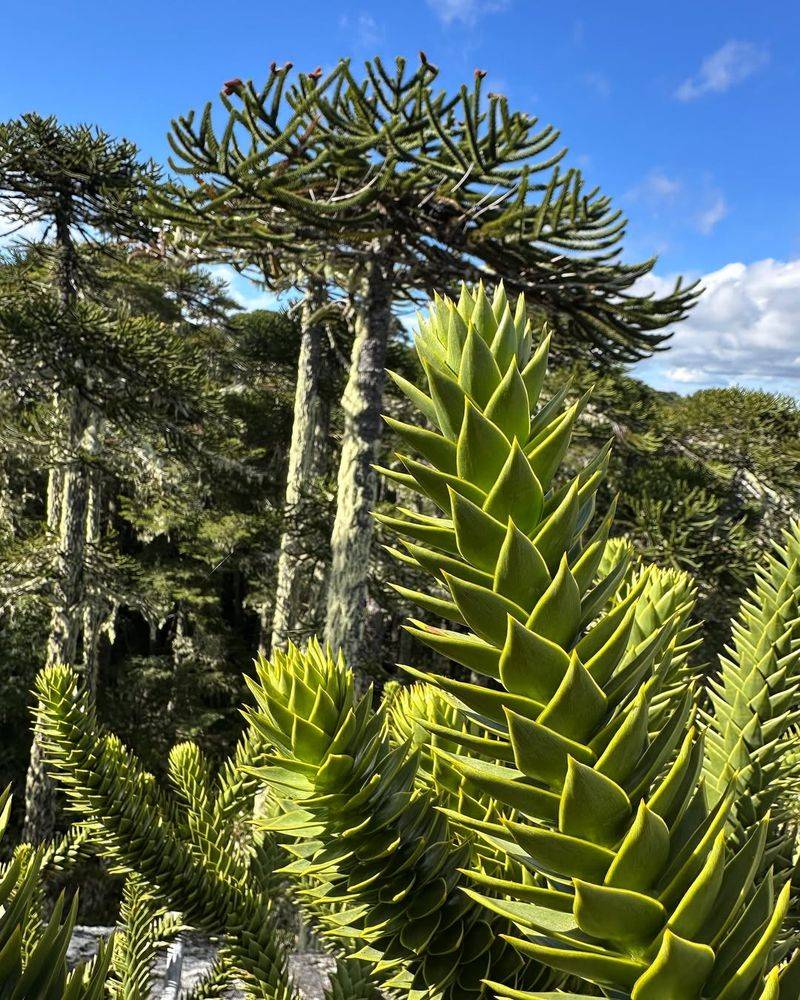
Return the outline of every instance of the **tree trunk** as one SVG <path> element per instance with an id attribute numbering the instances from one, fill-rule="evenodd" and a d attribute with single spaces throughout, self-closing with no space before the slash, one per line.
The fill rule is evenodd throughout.
<path id="1" fill-rule="evenodd" d="M 329 537 L 320 537 L 320 531 L 316 532 L 317 550 L 313 558 L 307 583 L 305 599 L 306 609 L 306 637 L 320 633 L 324 627 L 326 612 L 329 563 Z M 316 481 L 320 482 L 329 475 L 332 457 L 329 439 L 331 411 L 330 400 L 324 396 L 321 398 L 320 415 L 317 425 L 313 474 Z"/>
<path id="2" fill-rule="evenodd" d="M 61 499 L 63 480 L 63 470 L 55 466 L 48 471 L 48 478 L 46 511 L 47 527 L 50 532 L 56 532 L 60 521 Z"/>
<path id="3" fill-rule="evenodd" d="M 82 672 L 86 689 L 94 699 L 97 695 L 101 646 L 104 627 L 110 627 L 111 610 L 106 603 L 93 596 L 84 609 L 82 642 L 83 650 Z"/>
<path id="4" fill-rule="evenodd" d="M 193 652 L 192 645 L 192 640 L 188 633 L 188 624 L 186 611 L 181 600 L 178 600 L 174 613 L 174 628 L 171 643 L 172 671 L 172 687 L 171 694 L 166 706 L 166 715 L 172 727 L 177 716 L 182 696 L 182 676 L 185 665 L 191 660 Z"/>
<path id="5" fill-rule="evenodd" d="M 270 652 L 271 630 L 271 620 L 272 608 L 270 604 L 265 602 L 258 605 L 256 610 L 258 615 L 259 625 L 258 654 L 261 656 L 268 657 Z"/>
<path id="6" fill-rule="evenodd" d="M 337 507 L 331 540 L 331 563 L 327 601 L 326 639 L 334 649 L 341 649 L 351 667 L 357 669 L 365 667 L 365 615 L 369 561 L 373 527 L 370 514 L 376 498 L 376 478 L 373 468 L 381 435 L 381 411 L 385 358 L 391 321 L 393 264 L 387 247 L 376 244 L 367 266 L 363 291 L 356 309 L 354 338 L 348 382 L 343 396 L 344 430 L 338 478 Z"/>
<path id="7" fill-rule="evenodd" d="M 86 592 L 83 619 L 83 662 L 82 666 L 85 686 L 94 699 L 97 692 L 100 644 L 102 629 L 109 616 L 110 608 L 109 602 L 95 589 L 90 593 Z M 98 547 L 101 539 L 103 523 L 103 494 L 101 473 L 96 467 L 87 471 L 87 501 L 85 525 L 85 540 L 87 548 Z M 91 421 L 87 433 L 87 451 L 96 455 L 99 450 L 99 430 L 98 421 L 95 416 Z"/>
<path id="8" fill-rule="evenodd" d="M 51 473 L 48 479 L 48 491 L 58 490 L 59 496 L 48 495 L 48 519 L 52 518 L 55 523 L 51 525 L 57 536 L 57 550 L 53 602 L 44 665 L 75 664 L 81 627 L 84 592 L 84 565 L 88 495 L 87 471 L 80 453 L 88 419 L 86 403 L 73 390 L 64 409 L 66 425 L 66 444 L 64 460 L 60 473 Z M 53 783 L 45 771 L 38 738 L 34 735 L 26 781 L 24 838 L 36 843 L 53 835 L 55 827 L 55 795 Z"/>
<path id="9" fill-rule="evenodd" d="M 88 406 L 74 387 L 54 401 L 55 413 L 63 419 L 64 435 L 48 477 L 47 517 L 49 529 L 55 533 L 57 549 L 51 619 L 44 665 L 74 664 L 82 621 L 83 581 L 87 498 L 86 468 L 81 455 L 84 434 L 88 425 Z M 51 837 L 55 829 L 55 788 L 45 769 L 39 739 L 34 731 L 28 770 L 26 777 L 24 839 L 35 842 Z M 64 318 L 68 321 L 77 296 L 77 252 L 72 239 L 72 206 L 70 190 L 60 193 L 54 215 L 57 258 L 54 280 Z M 75 368 L 81 365 L 78 357 Z"/>
<path id="10" fill-rule="evenodd" d="M 306 556 L 306 533 L 303 529 L 303 503 L 315 470 L 319 431 L 318 427 L 322 413 L 320 390 L 323 326 L 314 315 L 324 303 L 324 288 L 317 279 L 309 284 L 303 308 L 301 339 L 297 376 L 292 433 L 289 455 L 284 507 L 285 525 L 281 540 L 272 628 L 271 649 L 282 647 L 293 635 L 299 616 L 298 604 Z"/>

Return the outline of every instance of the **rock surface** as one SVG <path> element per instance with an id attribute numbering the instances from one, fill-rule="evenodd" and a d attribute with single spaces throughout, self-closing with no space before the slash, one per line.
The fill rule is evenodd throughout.
<path id="1" fill-rule="evenodd" d="M 290 960 L 292 976 L 304 1000 L 322 1000 L 333 963 L 329 957 L 321 954 L 299 952 L 292 955 Z M 184 942 L 181 986 L 184 991 L 197 983 L 213 961 L 215 950 L 212 944 L 199 935 L 185 935 Z M 114 928 L 108 927 L 79 927 L 75 928 L 69 951 L 70 964 L 88 960 L 95 954 L 99 940 L 108 936 Z M 163 991 L 166 955 L 162 952 L 155 970 L 153 1000 L 159 1000 Z M 244 996 L 237 991 L 230 994 L 232 999 Z"/>

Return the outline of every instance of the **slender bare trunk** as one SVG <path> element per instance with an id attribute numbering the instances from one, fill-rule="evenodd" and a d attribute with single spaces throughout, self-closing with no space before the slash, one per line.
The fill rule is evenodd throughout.
<path id="1" fill-rule="evenodd" d="M 109 603 L 95 590 L 85 595 L 85 603 L 83 617 L 83 672 L 85 685 L 93 698 L 96 694 L 99 669 L 99 655 L 102 630 L 110 611 Z M 101 539 L 103 516 L 103 493 L 101 472 L 96 468 L 92 468 L 87 471 L 87 500 L 85 526 L 86 543 L 87 549 L 98 548 Z M 98 419 L 95 415 L 91 420 L 87 433 L 87 451 L 94 455 L 98 454 L 100 429 Z"/>
<path id="2" fill-rule="evenodd" d="M 309 636 L 319 633 L 324 627 L 326 613 L 329 560 L 327 548 L 329 538 L 320 538 L 317 531 L 318 547 L 308 579 L 305 601 L 306 609 L 306 631 Z M 331 410 L 330 400 L 323 395 L 320 402 L 320 411 L 315 439 L 313 476 L 318 483 L 324 480 L 330 471 L 332 457 L 329 439 Z"/>
<path id="3" fill-rule="evenodd" d="M 272 608 L 270 604 L 266 603 L 262 603 L 257 606 L 259 625 L 258 652 L 261 656 L 268 657 L 270 651 L 271 629 L 271 618 Z"/>
<path id="4" fill-rule="evenodd" d="M 337 507 L 331 540 L 331 563 L 327 600 L 326 639 L 335 649 L 342 649 L 352 668 L 365 667 L 365 614 L 370 550 L 373 530 L 370 513 L 376 498 L 376 480 L 373 468 L 381 435 L 381 411 L 385 358 L 391 319 L 393 267 L 389 250 L 379 244 L 374 246 L 366 270 L 364 287 L 357 306 L 349 379 L 343 396 L 344 430 L 338 477 Z"/>
<path id="5" fill-rule="evenodd" d="M 81 453 L 89 420 L 89 406 L 75 387 L 56 398 L 54 409 L 63 429 L 63 437 L 55 449 L 54 461 L 48 477 L 47 519 L 49 528 L 55 533 L 57 549 L 54 572 L 51 617 L 45 656 L 45 666 L 75 663 L 82 623 L 82 609 L 84 597 L 84 565 L 88 495 L 87 470 Z M 51 837 L 55 829 L 55 787 L 46 772 L 38 736 L 34 733 L 26 781 L 24 838 L 34 842 Z M 55 245 L 57 256 L 54 280 L 64 319 L 68 322 L 77 297 L 77 253 L 71 234 L 72 213 L 71 194 L 66 190 L 59 198 L 55 216 Z M 76 370 L 82 361 L 76 358 Z"/>
<path id="6" fill-rule="evenodd" d="M 58 530 L 58 525 L 60 520 L 61 498 L 63 475 L 63 470 L 58 467 L 52 467 L 48 473 L 48 480 L 46 510 L 47 525 L 49 531 L 54 532 Z"/>
<path id="7" fill-rule="evenodd" d="M 84 565 L 88 495 L 87 472 L 80 454 L 83 436 L 88 423 L 86 404 L 73 389 L 63 410 L 66 422 L 66 452 L 60 472 L 49 475 L 48 490 L 58 490 L 58 496 L 48 496 L 48 516 L 56 521 L 52 526 L 57 536 L 57 549 L 52 609 L 45 658 L 45 666 L 75 663 L 81 629 L 84 594 Z M 26 810 L 24 835 L 27 840 L 34 842 L 51 837 L 55 827 L 55 796 L 54 787 L 45 770 L 38 739 L 34 736 L 26 782 Z"/>
<path id="8" fill-rule="evenodd" d="M 183 669 L 192 656 L 192 640 L 188 633 L 188 626 L 187 617 L 183 602 L 179 600 L 174 611 L 174 627 L 171 644 L 172 666 L 172 690 L 166 706 L 166 714 L 171 723 L 177 714 L 181 695 L 181 685 Z"/>
<path id="9" fill-rule="evenodd" d="M 82 671 L 86 688 L 93 698 L 97 695 L 101 642 L 104 627 L 108 622 L 110 610 L 106 604 L 94 597 L 85 607 L 83 619 L 83 633 L 82 638 L 83 654 Z"/>
<path id="10" fill-rule="evenodd" d="M 319 424 L 322 411 L 320 391 L 323 327 L 315 315 L 324 303 L 324 287 L 316 280 L 309 285 L 303 307 L 300 351 L 298 364 L 292 433 L 289 455 L 284 508 L 285 526 L 281 540 L 272 628 L 271 649 L 283 647 L 292 636 L 299 617 L 298 603 L 303 579 L 307 540 L 303 525 L 302 507 L 315 472 L 315 455 L 318 445 Z"/>

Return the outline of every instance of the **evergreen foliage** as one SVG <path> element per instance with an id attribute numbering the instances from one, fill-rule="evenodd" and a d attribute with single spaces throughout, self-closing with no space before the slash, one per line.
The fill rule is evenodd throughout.
<path id="1" fill-rule="evenodd" d="M 22 847 L 18 849 L 0 871 L 0 996 L 7 1000 L 100 1000 L 105 994 L 104 990 L 112 953 L 111 946 L 103 945 L 92 963 L 69 970 L 66 959 L 68 947 L 77 912 L 77 900 L 68 906 L 63 896 L 59 897 L 48 920 L 42 923 L 39 915 L 41 886 L 41 874 L 45 853 L 43 849 L 34 850 Z M 7 788 L 0 796 L 0 837 L 5 830 L 11 807 L 10 793 Z"/>
<path id="2" fill-rule="evenodd" d="M 121 1000 L 148 1000 L 153 986 L 153 970 L 158 946 L 169 934 L 170 930 L 175 931 L 174 921 L 158 907 L 145 883 L 138 876 L 131 876 L 126 881 L 120 906 L 119 921 L 123 929 L 117 933 L 113 943 L 111 968 L 113 974 L 108 985 L 110 995 Z"/>
<path id="3" fill-rule="evenodd" d="M 135 589 L 124 564 L 114 560 L 102 544 L 107 520 L 107 485 L 119 466 L 150 459 L 153 451 L 185 450 L 192 429 L 210 407 L 197 353 L 187 333 L 200 316 L 225 315 L 219 288 L 205 276 L 188 274 L 150 257 L 147 248 L 154 232 L 140 209 L 159 173 L 153 164 L 140 162 L 136 147 L 93 128 L 62 126 L 54 119 L 31 114 L 0 126 L 0 196 L 5 216 L 18 224 L 39 227 L 40 238 L 14 245 L 5 253 L 0 271 L 0 388 L 8 405 L 3 416 L 21 460 L 47 475 L 44 531 L 32 532 L 17 549 L 3 590 L 41 597 L 50 617 L 44 661 L 82 663 L 89 688 L 95 687 L 100 634 L 114 616 L 116 606 Z M 32 840 L 52 834 L 55 822 L 53 798 L 33 743 L 26 790 L 26 833 Z"/>
<path id="4" fill-rule="evenodd" d="M 678 611 L 659 623 L 650 612 L 645 639 L 628 645 L 647 572 L 634 580 L 623 599 L 605 608 L 625 565 L 622 560 L 604 580 L 595 578 L 610 520 L 588 533 L 606 454 L 603 450 L 571 480 L 557 487 L 553 481 L 583 401 L 564 410 L 551 403 L 535 413 L 546 362 L 547 340 L 533 350 L 522 310 L 514 319 L 501 287 L 491 304 L 483 292 L 436 303 L 416 342 L 426 377 L 425 388 L 408 384 L 406 391 L 437 431 L 410 425 L 399 429 L 417 457 L 403 456 L 403 484 L 428 496 L 442 512 L 434 518 L 405 511 L 385 520 L 400 536 L 408 553 L 442 586 L 441 595 L 410 594 L 419 605 L 467 628 L 466 633 L 415 625 L 420 639 L 496 683 L 490 688 L 411 671 L 460 700 L 482 732 L 478 738 L 446 732 L 463 750 L 446 756 L 456 772 L 472 779 L 505 808 L 499 824 L 461 816 L 462 823 L 522 865 L 549 878 L 533 890 L 523 878 L 500 884 L 476 872 L 476 883 L 501 892 L 501 899 L 472 891 L 469 895 L 513 920 L 524 936 L 512 938 L 523 955 L 631 996 L 728 997 L 750 995 L 760 981 L 767 997 L 773 989 L 762 970 L 790 901 L 786 885 L 772 914 L 772 875 L 766 874 L 756 894 L 767 903 L 761 911 L 747 902 L 765 847 L 766 825 L 762 822 L 741 848 L 724 832 L 736 793 L 728 790 L 710 807 L 697 777 L 704 756 L 686 685 L 675 685 L 658 731 L 648 725 L 653 700 L 668 695 Z M 501 996 L 541 996 L 511 990 L 500 978 L 493 983 Z M 742 951 L 743 928 L 754 942 Z"/>
<path id="5" fill-rule="evenodd" d="M 374 970 L 388 988 L 419 998 L 432 994 L 451 997 L 479 995 L 488 969 L 499 969 L 513 982 L 522 963 L 499 935 L 507 927 L 470 903 L 463 891 L 463 879 L 459 872 L 470 856 L 467 844 L 456 844 L 446 818 L 435 810 L 429 794 L 415 785 L 416 759 L 405 744 L 393 747 L 382 731 L 382 718 L 372 709 L 370 694 L 357 698 L 352 671 L 313 642 L 303 653 L 291 646 L 287 654 L 276 653 L 271 663 L 259 663 L 259 683 L 252 685 L 257 707 L 249 714 L 253 727 L 275 750 L 271 762 L 256 773 L 269 790 L 277 815 L 259 820 L 260 827 L 291 839 L 286 848 L 293 860 L 286 870 L 305 885 L 298 892 L 327 937 L 362 944 L 354 956 L 374 962 Z"/>
<path id="6" fill-rule="evenodd" d="M 312 436 L 309 418 L 320 378 L 314 364 L 320 317 L 339 298 L 351 316 L 354 334 L 349 379 L 342 398 L 344 424 L 327 589 L 325 640 L 344 650 L 354 669 L 369 669 L 365 620 L 375 483 L 372 467 L 380 441 L 384 367 L 393 306 L 417 300 L 432 287 L 453 288 L 459 280 L 491 274 L 528 295 L 530 309 L 551 319 L 565 353 L 576 351 L 593 362 L 630 361 L 651 353 L 664 340 L 663 327 L 683 317 L 696 299 L 696 287 L 676 289 L 661 299 L 633 294 L 634 283 L 652 269 L 653 261 L 628 266 L 617 260 L 626 222 L 597 188 L 586 192 L 580 172 L 561 166 L 566 151 L 556 149 L 557 130 L 524 113 L 510 110 L 505 97 L 483 93 L 483 71 L 451 97 L 437 87 L 438 70 L 422 55 L 415 69 L 399 58 L 393 73 L 377 58 L 366 63 L 364 79 L 358 79 L 345 59 L 323 78 L 322 71 L 290 78 L 291 65 L 271 69 L 263 89 L 232 79 L 221 94 L 227 117 L 223 130 L 215 129 L 211 104 L 174 122 L 171 138 L 176 173 L 193 176 L 195 186 L 172 186 L 168 196 L 156 199 L 156 210 L 178 227 L 170 236 L 201 254 L 220 254 L 240 268 L 255 264 L 271 287 L 299 286 L 305 295 L 302 349 L 295 426 L 287 489 L 288 511 L 297 505 L 294 471 L 311 465 Z M 277 594 L 274 642 L 283 643 L 297 614 L 296 549 L 287 530 L 283 536 Z"/>
<path id="7" fill-rule="evenodd" d="M 185 743 L 172 751 L 167 791 L 101 726 L 70 669 L 52 666 L 38 678 L 39 725 L 52 766 L 95 847 L 191 924 L 223 936 L 223 957 L 255 997 L 291 996 L 284 949 L 268 900 L 280 874 L 317 932 L 341 957 L 331 996 L 370 996 L 378 985 L 415 999 L 492 994 L 517 1000 L 603 995 L 626 1000 L 794 1000 L 800 988 L 800 965 L 789 911 L 793 883 L 771 867 L 776 843 L 790 857 L 795 836 L 777 795 L 794 781 L 792 746 L 797 580 L 797 531 L 769 557 L 734 629 L 734 644 L 703 710 L 710 732 L 704 741 L 699 710 L 702 680 L 694 663 L 693 581 L 682 571 L 635 564 L 629 542 L 608 540 L 614 510 L 599 507 L 610 453 L 606 445 L 566 477 L 560 473 L 585 398 L 569 404 L 564 391 L 542 398 L 549 338 L 536 342 L 523 302 L 512 308 L 501 285 L 490 302 L 482 286 L 455 302 L 437 297 L 415 340 L 423 378 L 394 377 L 420 416 L 391 424 L 405 449 L 387 477 L 425 502 L 379 517 L 399 537 L 397 556 L 433 585 L 404 595 L 450 628 L 415 619 L 408 630 L 426 645 L 473 673 L 470 680 L 407 666 L 419 683 L 407 690 L 390 689 L 377 710 L 344 662 L 315 642 L 257 661 L 244 741 L 216 780 L 199 748 Z"/>
<path id="8" fill-rule="evenodd" d="M 776 544 L 757 569 L 755 582 L 733 623 L 733 643 L 721 657 L 721 673 L 710 681 L 709 693 L 712 709 L 708 717 L 707 750 L 704 769 L 710 797 L 718 800 L 731 780 L 736 781 L 738 792 L 733 824 L 741 839 L 769 813 L 773 819 L 774 850 L 780 849 L 791 864 L 795 838 L 785 825 L 800 790 L 795 748 L 799 723 L 798 690 L 800 683 L 800 525 L 796 521 L 785 533 L 783 544 Z"/>
<path id="9" fill-rule="evenodd" d="M 621 364 L 652 354 L 698 296 L 695 285 L 659 298 L 634 293 L 654 262 L 620 263 L 625 218 L 565 162 L 556 131 L 483 90 L 483 72 L 453 95 L 438 89 L 438 71 L 422 53 L 417 66 L 368 61 L 360 78 L 345 59 L 325 75 L 272 67 L 263 88 L 231 79 L 223 89 L 224 126 L 216 128 L 211 107 L 175 120 L 170 138 L 178 180 L 167 184 L 130 142 L 33 114 L 0 125 L 0 200 L 4 217 L 29 234 L 0 250 L 0 616 L 0 720 L 20 728 L 34 666 L 42 665 L 26 795 L 27 839 L 41 841 L 55 829 L 51 778 L 61 786 L 75 822 L 64 836 L 10 850 L 0 869 L 0 1000 L 148 999 L 158 950 L 190 928 L 213 938 L 218 958 L 190 997 L 222 997 L 236 983 L 252 998 L 295 1000 L 285 897 L 335 960 L 329 1000 L 508 998 L 512 1000 L 796 1000 L 800 993 L 800 907 L 796 874 L 800 757 L 800 524 L 772 543 L 800 503 L 800 411 L 792 400 L 740 389 L 702 391 L 685 400 L 654 392 L 622 373 Z M 123 888 L 117 930 L 91 963 L 69 970 L 66 955 L 79 900 L 47 899 L 54 881 L 95 855 Z M 274 291 L 302 293 L 287 312 L 233 316 L 234 306 L 201 261 L 227 261 Z M 450 292 L 466 278 L 455 301 L 435 294 L 411 347 L 394 314 L 437 287 Z M 21 773 L 29 732 L 4 740 L 0 767 Z M 363 691 L 359 670 L 393 677 L 396 659 L 405 678 Z M 385 550 L 370 561 L 373 500 Z M 0 835 L 11 817 L 10 791 L 0 794 Z M 322 628 L 328 642 L 283 643 Z M 481 281 L 503 278 L 490 298 Z"/>
<path id="10" fill-rule="evenodd" d="M 581 364 L 555 369 L 554 380 L 557 387 L 569 383 L 570 397 L 594 386 L 585 421 L 577 428 L 572 455 L 565 460 L 570 469 L 610 437 L 614 440 L 605 497 L 620 493 L 614 531 L 624 532 L 643 559 L 689 572 L 697 588 L 697 615 L 704 623 L 701 655 L 708 662 L 716 662 L 728 638 L 728 624 L 750 584 L 754 559 L 769 548 L 770 543 L 793 516 L 800 503 L 800 413 L 795 400 L 745 389 L 703 390 L 685 398 L 656 391 L 618 371 L 608 370 L 598 379 Z"/>
<path id="11" fill-rule="evenodd" d="M 249 857 L 245 844 L 240 847 L 231 826 L 231 800 L 242 796 L 251 802 L 255 791 L 252 782 L 241 781 L 237 770 L 230 768 L 223 772 L 223 783 L 208 797 L 201 756 L 195 748 L 175 748 L 170 775 L 180 795 L 168 796 L 138 762 L 131 759 L 117 739 L 98 733 L 93 709 L 85 694 L 76 699 L 74 672 L 57 666 L 41 676 L 38 687 L 42 708 L 40 717 L 42 738 L 66 786 L 71 806 L 102 831 L 102 849 L 115 865 L 145 878 L 155 897 L 171 908 L 181 910 L 185 919 L 208 933 L 219 934 L 255 995 L 276 999 L 290 996 L 286 955 L 269 909 L 270 882 L 258 884 L 261 856 Z M 208 825 L 212 816 L 218 823 L 214 830 Z M 73 752 L 63 756 L 64 747 L 75 748 Z"/>
<path id="12" fill-rule="evenodd" d="M 506 280 L 511 290 L 527 292 L 530 307 L 540 310 L 560 329 L 559 350 L 575 344 L 581 356 L 629 361 L 650 353 L 665 338 L 659 331 L 686 314 L 698 291 L 680 287 L 662 299 L 630 294 L 632 284 L 652 269 L 654 261 L 622 266 L 616 259 L 627 222 L 597 188 L 587 191 L 579 170 L 560 168 L 567 150 L 557 148 L 559 131 L 524 113 L 510 110 L 505 96 L 484 92 L 482 72 L 452 96 L 437 88 L 438 69 L 422 55 L 416 67 L 399 58 L 393 71 L 377 58 L 367 62 L 361 79 L 344 59 L 327 75 L 301 73 L 291 80 L 291 64 L 272 68 L 262 88 L 236 79 L 219 96 L 227 116 L 223 128 L 214 129 L 212 104 L 175 120 L 170 138 L 175 172 L 195 178 L 194 187 L 177 187 L 156 203 L 159 211 L 200 242 L 201 251 L 221 246 L 242 266 L 259 260 L 266 279 L 279 280 L 299 257 L 307 271 L 322 266 L 344 290 L 356 290 L 358 274 L 375 239 L 391 248 L 393 296 L 400 302 L 432 287 L 451 287 L 470 275 L 476 280 L 486 268 Z"/>

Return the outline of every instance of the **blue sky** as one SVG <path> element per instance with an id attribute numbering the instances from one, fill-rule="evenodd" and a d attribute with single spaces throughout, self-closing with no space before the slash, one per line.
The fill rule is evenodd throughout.
<path id="1" fill-rule="evenodd" d="M 339 56 L 414 56 L 421 47 L 442 70 L 442 83 L 455 87 L 479 67 L 487 71 L 490 88 L 507 94 L 512 104 L 560 127 L 574 164 L 615 199 L 630 217 L 626 256 L 631 260 L 658 254 L 655 287 L 679 273 L 705 278 L 709 291 L 691 319 L 676 332 L 673 349 L 637 370 L 655 385 L 682 390 L 740 382 L 800 394 L 800 114 L 800 5 L 789 0 L 674 2 L 663 4 L 573 2 L 567 5 L 528 0 L 408 0 L 404 3 L 238 2 L 139 0 L 135 3 L 31 0 L 4 10 L 4 82 L 0 94 L 0 116 L 8 118 L 29 110 L 55 114 L 66 121 L 89 121 L 136 141 L 145 153 L 164 160 L 169 119 L 214 97 L 229 77 L 262 79 L 269 62 L 291 60 L 301 69 L 332 65 Z"/>

